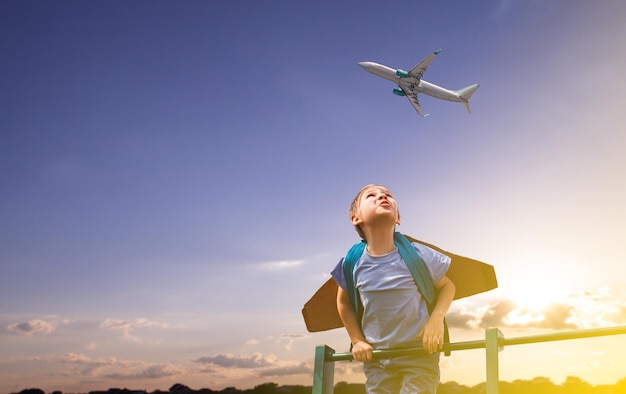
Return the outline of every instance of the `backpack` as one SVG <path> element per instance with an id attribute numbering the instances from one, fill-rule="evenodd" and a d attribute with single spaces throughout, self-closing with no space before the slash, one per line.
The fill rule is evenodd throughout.
<path id="1" fill-rule="evenodd" d="M 411 273 L 419 291 L 426 302 L 429 314 L 431 313 L 435 305 L 436 297 L 432 280 L 421 257 L 408 239 L 402 233 L 394 232 L 394 242 L 403 260 Z M 351 247 L 343 261 L 343 270 L 346 280 L 348 293 L 351 301 L 355 309 L 357 320 L 360 321 L 362 313 L 360 299 L 357 289 L 354 282 L 354 269 L 356 264 L 364 252 L 366 244 L 363 240 Z M 449 343 L 449 333 L 447 324 L 444 317 L 444 344 Z M 450 351 L 444 351 L 445 356 L 450 356 Z"/>

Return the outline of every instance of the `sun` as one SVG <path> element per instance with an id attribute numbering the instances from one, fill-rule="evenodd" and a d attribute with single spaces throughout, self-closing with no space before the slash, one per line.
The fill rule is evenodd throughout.
<path id="1" fill-rule="evenodd" d="M 549 279 L 528 278 L 532 283 L 530 286 L 526 287 L 515 296 L 513 300 L 520 308 L 528 309 L 532 311 L 539 311 L 544 310 L 551 305 L 562 302 L 566 296 L 566 291 L 562 288 L 556 288 Z"/>
<path id="2" fill-rule="evenodd" d="M 537 259 L 537 254 L 533 254 L 534 259 L 530 256 L 518 256 L 519 262 L 513 264 L 513 268 L 499 274 L 500 287 L 505 295 L 521 310 L 538 313 L 555 304 L 563 303 L 574 290 L 569 282 L 561 261 L 554 256 Z"/>

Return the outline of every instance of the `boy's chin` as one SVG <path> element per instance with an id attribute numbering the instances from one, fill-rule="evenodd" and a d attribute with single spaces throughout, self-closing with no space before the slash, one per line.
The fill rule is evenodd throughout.
<path id="1" fill-rule="evenodd" d="M 395 228 L 395 226 L 399 224 L 399 222 L 395 215 L 380 215 L 374 219 L 370 222 L 370 226 L 373 228 L 380 228 L 384 227 Z"/>

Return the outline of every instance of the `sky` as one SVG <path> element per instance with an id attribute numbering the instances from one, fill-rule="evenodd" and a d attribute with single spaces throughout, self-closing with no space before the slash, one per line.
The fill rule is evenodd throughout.
<path id="1" fill-rule="evenodd" d="M 350 342 L 343 329 L 308 334 L 300 308 L 327 279 L 332 268 L 358 238 L 348 219 L 347 208 L 362 185 L 376 183 L 388 186 L 398 201 L 403 220 L 398 230 L 449 251 L 494 265 L 500 286 L 496 290 L 454 302 L 448 316 L 453 342 L 484 339 L 485 329 L 497 327 L 508 338 L 572 330 L 626 325 L 626 263 L 622 249 L 626 233 L 625 127 L 626 3 L 619 0 L 487 1 L 314 1 L 62 1 L 4 0 L 0 6 L 0 394 L 37 386 L 45 391 L 83 392 L 118 387 L 155 390 L 181 383 L 195 389 L 249 388 L 266 382 L 311 385 L 315 346 L 324 344 L 345 353 Z M 558 383 L 573 375 L 593 384 L 613 384 L 626 376 L 622 336 L 507 347 L 500 354 L 500 379 L 509 381 L 544 376 Z M 454 90 L 479 82 L 469 115 L 460 104 L 419 96 L 426 118 L 420 118 L 406 99 L 392 94 L 393 84 L 359 69 L 358 62 L 372 61 L 407 70 L 438 48 L 444 48 L 423 76 L 426 81 Z M 442 380 L 472 385 L 485 381 L 485 351 L 471 349 L 441 359 Z M 359 363 L 336 363 L 334 381 L 363 382 Z"/>

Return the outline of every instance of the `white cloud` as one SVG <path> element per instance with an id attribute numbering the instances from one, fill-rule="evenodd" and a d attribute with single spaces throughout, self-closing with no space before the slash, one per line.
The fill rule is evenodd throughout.
<path id="1" fill-rule="evenodd" d="M 311 365 L 303 362 L 297 363 L 289 363 L 277 367 L 264 370 L 259 373 L 260 376 L 265 377 L 278 377 L 282 376 L 303 375 L 311 375 L 313 372 Z"/>
<path id="2" fill-rule="evenodd" d="M 579 329 L 620 325 L 626 320 L 626 307 L 623 302 L 618 302 L 611 299 L 609 289 L 603 288 L 597 290 L 585 291 L 571 294 L 559 301 L 536 308 L 521 306 L 511 300 L 506 299 L 498 300 L 488 305 L 478 305 L 472 304 L 471 300 L 466 300 L 448 314 L 446 318 L 450 327 L 470 329 L 501 328 L 533 328 L 561 330 L 566 329 Z"/>
<path id="3" fill-rule="evenodd" d="M 100 327 L 101 329 L 116 330 L 120 330 L 123 332 L 123 336 L 136 342 L 138 342 L 141 340 L 137 336 L 133 335 L 133 331 L 142 328 L 166 328 L 169 326 L 165 323 L 161 323 L 142 318 L 131 320 L 132 321 L 112 319 L 107 319 L 101 323 Z"/>
<path id="4" fill-rule="evenodd" d="M 132 372 L 117 372 L 105 375 L 107 378 L 123 380 L 152 379 L 182 375 L 186 374 L 186 370 L 182 367 L 170 364 L 154 364 L 148 366 L 145 368 Z"/>
<path id="5" fill-rule="evenodd" d="M 210 356 L 201 357 L 193 361 L 197 363 L 229 368 L 256 368 L 272 366 L 276 360 L 274 356 L 272 355 L 265 357 L 260 353 L 256 353 L 252 355 L 243 355 L 237 356 L 230 354 L 219 354 L 215 356 L 208 357 Z"/>
<path id="6" fill-rule="evenodd" d="M 299 361 L 282 361 L 273 355 L 264 356 L 259 353 L 249 355 L 219 354 L 215 356 L 210 356 L 200 357 L 192 362 L 203 364 L 202 372 L 219 375 L 226 374 L 234 374 L 233 370 L 238 370 L 237 375 L 244 373 L 261 377 L 274 377 L 298 375 L 311 375 L 313 371 L 312 365 Z M 250 372 L 243 372 L 244 370 Z"/>
<path id="7" fill-rule="evenodd" d="M 302 264 L 304 262 L 301 260 L 293 260 L 291 261 L 280 261 L 264 263 L 261 265 L 261 269 L 266 270 L 281 270 L 296 267 Z"/>
<path id="8" fill-rule="evenodd" d="M 45 335 L 50 333 L 55 330 L 55 324 L 41 320 L 35 319 L 27 322 L 9 324 L 5 327 L 8 331 L 23 335 L 30 336 L 37 334 Z"/>
<path id="9" fill-rule="evenodd" d="M 185 368 L 172 364 L 152 363 L 136 360 L 119 359 L 114 357 L 95 359 L 83 354 L 68 353 L 56 359 L 58 362 L 69 365 L 71 370 L 68 374 L 68 376 L 77 374 L 82 376 L 101 377 L 124 380 L 136 380 L 149 378 L 150 379 L 188 374 Z"/>
<path id="10" fill-rule="evenodd" d="M 281 334 L 278 338 L 276 342 L 280 344 L 285 343 L 285 348 L 289 351 L 293 350 L 292 349 L 292 345 L 294 341 L 308 337 L 308 335 L 298 334 Z"/>

